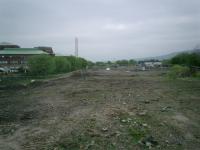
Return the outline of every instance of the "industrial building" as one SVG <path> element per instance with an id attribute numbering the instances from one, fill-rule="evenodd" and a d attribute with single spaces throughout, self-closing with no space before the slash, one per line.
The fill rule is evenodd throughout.
<path id="1" fill-rule="evenodd" d="M 29 57 L 36 55 L 40 55 L 44 54 L 49 55 L 54 55 L 53 51 L 51 47 L 44 47 L 26 48 L 20 48 L 20 46 L 13 44 L 3 42 L 5 43 L 0 43 L 0 67 L 19 67 L 26 66 Z"/>

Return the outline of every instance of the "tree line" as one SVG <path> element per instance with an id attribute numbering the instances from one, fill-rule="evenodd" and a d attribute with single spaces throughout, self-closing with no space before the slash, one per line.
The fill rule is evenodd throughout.
<path id="1" fill-rule="evenodd" d="M 172 58 L 170 62 L 172 63 L 170 64 L 175 64 L 188 66 L 189 67 L 196 66 L 200 67 L 200 55 L 195 53 L 187 54 L 189 53 L 183 53 L 181 54 L 180 54 Z"/>
<path id="2" fill-rule="evenodd" d="M 103 66 L 125 66 L 136 65 L 136 61 L 133 59 L 128 60 L 122 59 L 124 60 L 119 60 L 111 62 L 113 61 L 110 61 L 102 62 L 104 61 L 98 61 L 95 63 L 93 63 L 93 65 L 100 66 L 100 67 Z"/>
<path id="3" fill-rule="evenodd" d="M 81 69 L 85 69 L 87 66 L 90 67 L 95 66 L 100 67 L 111 66 L 115 67 L 120 66 L 132 66 L 137 64 L 137 63 L 134 59 L 126 60 L 119 60 L 111 62 L 111 61 L 104 62 L 100 61 L 96 62 L 88 61 L 83 58 L 71 56 L 56 56 L 54 57 L 46 55 L 41 55 L 39 56 L 34 56 L 29 59 L 28 64 L 28 73 L 32 75 L 45 75 L 52 74 L 65 73 Z M 200 55 L 195 53 L 191 53 L 191 54 L 187 53 L 183 53 L 171 58 L 173 59 L 163 61 L 163 64 L 167 64 L 172 66 L 170 70 L 169 75 L 173 77 L 178 77 L 193 76 L 198 74 L 200 73 L 193 68 L 196 67 L 200 67 Z"/>

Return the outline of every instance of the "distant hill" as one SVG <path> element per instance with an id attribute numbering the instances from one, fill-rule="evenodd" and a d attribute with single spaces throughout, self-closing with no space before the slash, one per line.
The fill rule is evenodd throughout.
<path id="1" fill-rule="evenodd" d="M 138 59 L 136 60 L 151 60 L 149 59 L 163 60 L 170 59 L 179 54 L 184 53 L 196 53 L 200 55 L 200 48 L 196 48 L 198 49 L 189 50 L 185 50 L 180 52 L 175 52 L 165 55 L 160 56 L 150 57 Z"/>

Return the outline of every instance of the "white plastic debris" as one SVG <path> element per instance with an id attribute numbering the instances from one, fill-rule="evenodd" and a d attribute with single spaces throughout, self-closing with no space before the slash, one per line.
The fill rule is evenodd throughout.
<path id="1" fill-rule="evenodd" d="M 31 80 L 31 83 L 35 82 L 35 80 Z"/>

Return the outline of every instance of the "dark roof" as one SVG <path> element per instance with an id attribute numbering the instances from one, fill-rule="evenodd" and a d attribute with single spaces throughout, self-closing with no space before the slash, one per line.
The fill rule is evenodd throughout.
<path id="1" fill-rule="evenodd" d="M 20 46 L 18 46 L 18 45 L 6 42 L 0 42 L 0 50 L 2 50 L 6 48 L 20 48 Z"/>
<path id="2" fill-rule="evenodd" d="M 6 42 L 0 42 L 0 45 L 17 45 L 12 43 Z"/>
<path id="3" fill-rule="evenodd" d="M 42 46 L 38 46 L 40 47 L 33 47 L 41 50 L 43 50 L 45 52 L 50 53 L 48 54 L 54 55 L 54 53 L 52 47 Z"/>
<path id="4" fill-rule="evenodd" d="M 6 48 L 0 51 L 0 55 L 32 55 L 45 54 L 49 54 L 39 49 L 35 48 Z"/>

